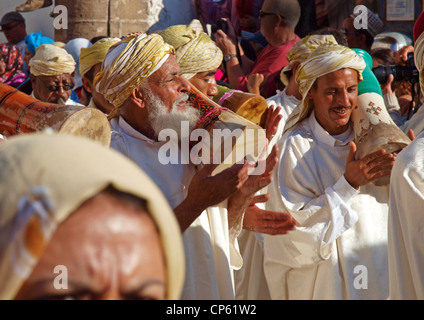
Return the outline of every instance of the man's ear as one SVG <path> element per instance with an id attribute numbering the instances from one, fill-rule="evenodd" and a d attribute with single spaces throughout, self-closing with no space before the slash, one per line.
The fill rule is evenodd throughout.
<path id="1" fill-rule="evenodd" d="M 145 108 L 145 97 L 142 92 L 140 88 L 136 88 L 131 94 L 129 98 L 132 102 L 140 108 Z"/>
<path id="2" fill-rule="evenodd" d="M 94 87 L 93 83 L 86 77 L 84 76 L 81 78 L 83 86 L 87 92 L 92 93 L 94 91 Z"/>
<path id="3" fill-rule="evenodd" d="M 35 86 L 37 81 L 37 77 L 32 74 L 29 74 L 30 79 L 32 87 L 33 89 Z"/>
<path id="4" fill-rule="evenodd" d="M 292 68 L 291 73 L 292 71 L 292 76 L 294 76 L 295 78 L 296 72 L 300 64 L 300 62 L 298 61 L 293 61 L 292 64 Z"/>

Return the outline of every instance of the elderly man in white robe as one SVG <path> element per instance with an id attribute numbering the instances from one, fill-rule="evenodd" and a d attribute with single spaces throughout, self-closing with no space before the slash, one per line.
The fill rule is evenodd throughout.
<path id="1" fill-rule="evenodd" d="M 118 115 L 110 121 L 113 132 L 111 147 L 121 152 L 137 163 L 159 186 L 173 209 L 182 230 L 186 256 L 186 278 L 181 299 L 234 299 L 233 270 L 243 266 L 237 242 L 237 236 L 241 230 L 244 210 L 255 192 L 271 181 L 269 176 L 248 176 L 249 164 L 236 164 L 216 175 L 211 176 L 212 171 L 216 168 L 215 164 L 206 165 L 200 170 L 191 163 L 182 149 L 178 147 L 178 161 L 174 163 L 164 163 L 163 148 L 168 142 L 159 140 L 160 131 L 172 129 L 179 133 L 184 120 L 190 129 L 199 121 L 199 111 L 187 105 L 189 83 L 182 78 L 180 68 L 176 61 L 174 48 L 164 42 L 159 34 L 130 34 L 111 48 L 105 58 L 102 69 L 94 79 L 95 89 L 116 107 L 111 115 Z M 265 169 L 265 175 L 269 175 L 276 163 L 276 156 Z M 183 142 L 186 137 L 182 135 L 176 145 Z M 287 224 L 290 230 L 292 222 L 288 219 Z"/>
<path id="2" fill-rule="evenodd" d="M 366 66 L 365 61 L 352 50 L 340 45 L 326 44 L 315 50 L 308 59 L 299 66 L 296 77 L 303 100 L 288 120 L 280 145 L 279 165 L 274 172 L 274 183 L 268 187 L 272 200 L 267 203 L 272 211 L 282 207 L 298 221 L 297 229 L 286 235 L 272 237 L 265 235 L 264 244 L 265 251 L 264 264 L 265 272 L 272 299 L 388 299 L 387 232 L 388 190 L 386 186 L 378 187 L 369 183 L 375 179 L 389 174 L 394 162 L 394 155 L 381 150 L 374 152 L 362 159 L 355 160 L 356 144 L 352 141 L 354 136 L 350 117 L 358 96 L 358 84 L 362 79 L 362 72 Z"/>

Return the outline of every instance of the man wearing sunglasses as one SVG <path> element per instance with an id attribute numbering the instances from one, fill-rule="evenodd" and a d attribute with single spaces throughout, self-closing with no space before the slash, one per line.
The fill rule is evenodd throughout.
<path id="1" fill-rule="evenodd" d="M 257 73 L 262 74 L 265 80 L 262 86 L 262 95 L 266 97 L 275 95 L 277 87 L 276 80 L 282 68 L 288 64 L 286 56 L 291 47 L 300 39 L 295 33 L 295 29 L 300 17 L 300 6 L 297 0 L 265 0 L 259 15 L 260 19 L 261 31 L 268 43 L 254 62 L 241 54 L 242 66 L 241 66 L 236 54 L 236 47 L 237 41 L 234 33 L 225 34 L 222 30 L 218 30 L 215 34 L 216 45 L 223 51 L 229 83 L 232 88 L 244 91 L 248 91 L 247 86 L 249 75 Z"/>
<path id="2" fill-rule="evenodd" d="M 23 58 L 25 57 L 25 36 L 27 35 L 26 30 L 25 19 L 20 13 L 16 12 L 9 12 L 4 15 L 0 21 L 0 30 L 4 35 L 7 39 L 8 43 L 17 45 L 21 53 Z M 26 64 L 24 64 L 24 72 L 28 75 Z"/>
<path id="3" fill-rule="evenodd" d="M 41 101 L 59 104 L 74 105 L 83 106 L 70 98 L 74 84 L 75 59 L 63 49 L 52 44 L 43 44 L 38 47 L 34 56 L 29 63 L 31 84 L 33 89 L 32 96 Z"/>

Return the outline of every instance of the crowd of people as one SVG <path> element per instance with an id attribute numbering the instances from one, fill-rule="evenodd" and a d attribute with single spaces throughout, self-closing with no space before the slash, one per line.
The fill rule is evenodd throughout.
<path id="1" fill-rule="evenodd" d="M 62 44 L 37 32 L 27 34 L 24 17 L 16 11 L 3 15 L 0 24 L 8 42 L 0 45 L 0 82 L 47 103 L 100 109 L 110 122 L 111 140 L 109 148 L 83 137 L 47 132 L 12 135 L 6 131 L 0 133 L 0 299 L 166 299 L 181 300 L 378 299 L 424 299 L 423 260 L 421 233 L 423 220 L 420 208 L 424 201 L 424 122 L 420 99 L 424 90 L 424 13 L 415 21 L 413 43 L 396 51 L 389 48 L 373 48 L 374 38 L 385 26 L 376 14 L 367 9 L 368 29 L 357 29 L 354 22 L 359 13 L 351 12 L 342 19 L 333 17 L 336 2 L 328 1 L 327 10 L 317 1 L 313 27 L 299 35 L 299 21 L 304 21 L 304 1 L 292 0 L 244 1 L 198 1 L 198 18 L 186 25 L 175 25 L 148 33 L 136 32 L 115 38 L 96 34 L 90 39 L 78 38 Z M 252 128 L 265 134 L 252 140 L 255 145 L 264 145 L 261 156 L 221 167 L 202 153 L 202 161 L 194 163 L 186 147 L 196 130 L 213 128 L 216 123 L 231 123 L 234 118 L 238 127 Z M 410 144 L 389 153 L 382 147 L 358 158 L 359 145 L 352 115 L 368 94 L 378 94 L 390 119 L 389 125 L 409 138 Z M 218 105 L 222 97 L 232 92 L 243 92 L 262 97 L 268 105 L 262 127 Z M 413 52 L 419 93 L 407 80 L 390 76 L 381 83 L 370 70 L 380 66 L 405 66 Z M 58 282 L 57 265 L 67 269 L 66 283 Z M 163 163 L 165 147 L 180 161 Z M 176 131 L 177 141 L 163 140 L 163 132 Z M 391 179 L 389 184 L 379 185 L 377 179 Z M 376 99 L 366 106 L 373 110 Z M 200 98 L 201 108 L 193 107 Z"/>

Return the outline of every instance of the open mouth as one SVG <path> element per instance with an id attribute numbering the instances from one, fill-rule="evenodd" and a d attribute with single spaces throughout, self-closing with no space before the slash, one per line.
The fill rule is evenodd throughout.
<path id="1" fill-rule="evenodd" d="M 347 115 L 349 110 L 352 108 L 350 107 L 335 107 L 337 108 L 333 108 L 330 110 L 339 116 L 342 117 Z"/>

